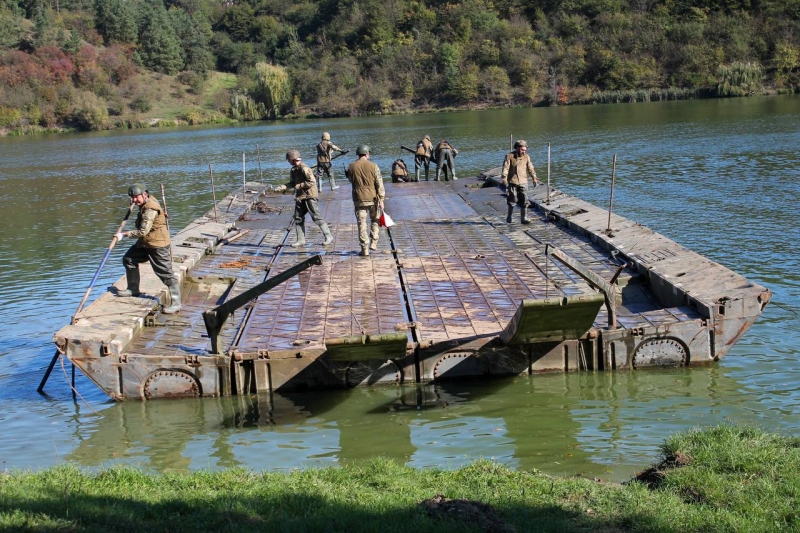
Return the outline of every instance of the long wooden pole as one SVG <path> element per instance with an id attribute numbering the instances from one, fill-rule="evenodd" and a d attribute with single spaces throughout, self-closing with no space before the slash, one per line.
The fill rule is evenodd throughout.
<path id="1" fill-rule="evenodd" d="M 242 154 L 243 172 L 243 200 L 246 200 L 246 172 L 245 157 L 245 153 L 243 150 Z"/>
<path id="2" fill-rule="evenodd" d="M 78 315 L 83 308 L 109 256 L 118 241 L 116 235 L 122 232 L 135 204 L 132 201 L 126 213 L 112 239 L 103 257 L 101 262 L 96 271 L 77 309 L 71 319 L 71 323 L 74 324 Z M 36 391 L 42 393 L 46 383 L 61 352 L 57 348 L 53 357 Z"/>
<path id="3" fill-rule="evenodd" d="M 617 156 L 615 153 L 613 157 L 612 170 L 612 178 L 611 183 L 610 198 L 609 202 L 607 232 L 611 232 L 611 220 L 613 204 L 613 199 L 615 183 L 615 171 Z"/>
<path id="4" fill-rule="evenodd" d="M 212 165 L 209 163 L 209 168 L 211 180 L 212 196 L 214 208 L 214 218 L 215 222 L 218 222 L 217 205 L 214 182 Z"/>
<path id="5" fill-rule="evenodd" d="M 164 210 L 166 222 L 166 227 L 168 234 L 170 233 L 169 222 L 169 217 L 164 187 L 163 182 L 160 186 L 162 196 L 162 200 L 164 205 Z M 174 263 L 172 247 L 170 244 L 170 261 Z"/>

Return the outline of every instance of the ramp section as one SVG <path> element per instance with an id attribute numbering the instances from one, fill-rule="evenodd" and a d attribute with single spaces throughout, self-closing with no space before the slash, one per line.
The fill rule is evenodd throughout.
<path id="1" fill-rule="evenodd" d="M 541 300 L 523 300 L 514 316 L 500 336 L 504 344 L 513 345 L 543 342 L 558 342 L 579 339 L 591 328 L 600 308 L 604 302 L 604 297 L 600 294 L 594 294 L 560 298 L 548 298 Z"/>
<path id="2" fill-rule="evenodd" d="M 510 251 L 505 253 L 486 256 L 466 256 L 457 254 L 448 256 L 403 258 L 402 263 L 407 292 L 414 310 L 421 343 L 493 334 L 501 332 L 514 316 L 522 300 L 539 300 L 555 296 L 564 297 L 562 291 L 546 281 L 543 275 L 521 251 Z"/>
<path id="3" fill-rule="evenodd" d="M 404 337 L 409 321 L 403 300 L 395 261 L 391 258 L 363 258 L 355 257 L 348 261 L 325 261 L 323 265 L 313 267 L 261 296 L 257 301 L 237 346 L 238 352 L 253 353 L 266 350 L 273 351 L 316 349 L 324 347 L 329 341 L 332 345 L 353 344 L 341 339 L 366 336 L 375 337 L 399 333 Z M 282 255 L 273 270 L 278 272 L 296 263 L 298 256 Z"/>

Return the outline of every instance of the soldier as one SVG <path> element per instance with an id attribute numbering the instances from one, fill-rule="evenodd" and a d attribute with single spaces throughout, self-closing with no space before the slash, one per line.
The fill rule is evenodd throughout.
<path id="1" fill-rule="evenodd" d="M 320 228 L 325 238 L 322 245 L 330 245 L 333 241 L 333 237 L 328 226 L 319 212 L 318 193 L 315 176 L 309 167 L 303 163 L 298 150 L 289 150 L 286 154 L 286 159 L 291 165 L 290 180 L 286 187 L 295 189 L 295 207 L 294 216 L 296 241 L 289 246 L 296 247 L 305 245 L 305 215 L 309 213 L 312 219 Z"/>
<path id="2" fill-rule="evenodd" d="M 539 184 L 533 165 L 527 151 L 528 146 L 526 140 L 517 140 L 514 145 L 514 150 L 506 155 L 502 169 L 503 184 L 507 186 L 507 199 L 508 209 L 506 222 L 511 223 L 515 202 L 521 207 L 521 224 L 527 224 L 531 223 L 527 218 L 528 199 L 527 194 L 528 175 L 532 177 L 534 182 L 534 187 Z"/>
<path id="3" fill-rule="evenodd" d="M 124 237 L 135 237 L 139 239 L 130 247 L 123 257 L 123 264 L 125 268 L 128 288 L 117 293 L 121 297 L 140 296 L 140 277 L 139 264 L 149 261 L 155 273 L 168 288 L 171 304 L 163 309 L 163 313 L 168 314 L 178 313 L 181 309 L 181 289 L 178 279 L 173 273 L 170 249 L 170 237 L 166 224 L 166 215 L 155 198 L 151 197 L 143 184 L 136 183 L 129 187 L 128 193 L 132 203 L 140 208 L 135 224 L 136 230 L 118 233 L 114 236 L 119 241 Z"/>
<path id="4" fill-rule="evenodd" d="M 392 183 L 396 183 L 407 182 L 412 181 L 408 174 L 408 170 L 406 165 L 402 159 L 396 159 L 392 164 Z"/>
<path id="5" fill-rule="evenodd" d="M 425 169 L 425 178 L 427 182 L 429 179 L 429 167 L 433 149 L 432 143 L 429 135 L 426 134 L 417 144 L 415 154 L 415 182 L 420 182 L 420 170 L 423 165 Z"/>
<path id="6" fill-rule="evenodd" d="M 352 195 L 359 232 L 359 241 L 361 249 L 359 256 L 369 256 L 370 250 L 376 250 L 379 236 L 379 208 L 383 210 L 384 204 L 385 192 L 380 171 L 377 165 L 369 161 L 370 149 L 368 145 L 359 145 L 356 151 L 358 159 L 349 165 L 346 174 L 353 187 Z M 367 215 L 371 222 L 370 236 L 367 235 Z"/>
<path id="7" fill-rule="evenodd" d="M 317 154 L 317 176 L 319 180 L 319 189 L 321 192 L 322 186 L 322 182 L 323 172 L 327 175 L 331 186 L 331 190 L 339 189 L 336 185 L 331 162 L 331 154 L 334 150 L 340 153 L 347 153 L 337 146 L 330 142 L 330 133 L 324 132 L 321 138 L 321 142 L 316 146 Z"/>
<path id="8" fill-rule="evenodd" d="M 445 181 L 448 181 L 448 171 L 453 181 L 457 180 L 454 171 L 453 161 L 459 152 L 445 139 L 439 142 L 434 152 L 434 156 L 437 162 L 437 168 L 435 181 L 439 181 L 441 172 L 444 168 Z"/>

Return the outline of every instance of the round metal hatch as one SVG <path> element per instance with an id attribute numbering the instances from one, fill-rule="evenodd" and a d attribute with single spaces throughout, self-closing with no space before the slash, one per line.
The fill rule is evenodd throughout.
<path id="1" fill-rule="evenodd" d="M 179 398 L 200 397 L 200 389 L 199 384 L 194 376 L 184 371 L 176 370 L 157 370 L 150 374 L 145 381 L 143 387 L 143 393 L 146 399 L 163 398 Z"/>

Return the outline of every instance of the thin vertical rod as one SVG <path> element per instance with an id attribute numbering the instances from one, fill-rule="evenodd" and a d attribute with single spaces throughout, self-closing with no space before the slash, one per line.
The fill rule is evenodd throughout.
<path id="1" fill-rule="evenodd" d="M 211 180 L 212 196 L 214 208 L 214 218 L 215 222 L 218 222 L 217 205 L 214 182 L 213 173 L 213 169 L 211 164 L 209 164 L 209 168 Z"/>
<path id="2" fill-rule="evenodd" d="M 242 154 L 243 172 L 243 200 L 246 199 L 246 168 L 245 157 L 245 153 L 243 150 Z"/>
<path id="3" fill-rule="evenodd" d="M 548 142 L 547 149 L 547 193 L 546 204 L 550 205 L 551 187 L 550 181 L 551 171 L 551 146 Z"/>
<path id="4" fill-rule="evenodd" d="M 258 144 L 257 147 L 257 156 L 259 172 L 259 179 L 261 184 L 263 184 L 263 174 L 261 164 L 260 153 L 260 149 Z"/>
<path id="5" fill-rule="evenodd" d="M 615 171 L 617 156 L 615 153 L 613 157 L 612 170 L 612 175 L 610 196 L 608 214 L 608 220 L 607 231 L 610 231 L 611 220 L 613 204 L 613 199 L 615 183 Z"/>

